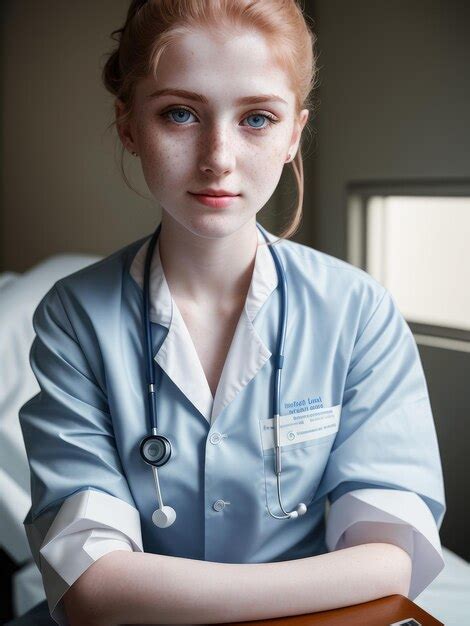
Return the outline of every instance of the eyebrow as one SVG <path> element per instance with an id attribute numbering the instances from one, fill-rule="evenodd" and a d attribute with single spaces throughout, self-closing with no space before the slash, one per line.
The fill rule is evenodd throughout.
<path id="1" fill-rule="evenodd" d="M 194 92 L 181 89 L 164 88 L 155 91 L 148 95 L 146 99 L 152 99 L 167 95 L 173 95 L 199 102 L 203 104 L 208 104 L 207 98 L 203 95 Z M 237 105 L 254 104 L 271 101 L 282 103 L 286 105 L 289 104 L 282 98 L 274 94 L 261 94 L 254 96 L 247 96 L 239 98 L 236 102 Z"/>

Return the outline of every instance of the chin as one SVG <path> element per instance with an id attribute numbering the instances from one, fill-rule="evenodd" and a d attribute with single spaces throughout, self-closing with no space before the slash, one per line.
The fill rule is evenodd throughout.
<path id="1" fill-rule="evenodd" d="M 238 214 L 231 213 L 222 209 L 215 212 L 207 213 L 203 212 L 189 216 L 184 221 L 184 226 L 195 235 L 202 237 L 213 239 L 221 238 L 229 236 L 236 232 L 248 221 Z"/>

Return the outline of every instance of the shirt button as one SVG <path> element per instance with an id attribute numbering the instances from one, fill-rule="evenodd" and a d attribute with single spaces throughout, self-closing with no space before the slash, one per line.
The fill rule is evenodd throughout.
<path id="1" fill-rule="evenodd" d="M 210 438 L 210 442 L 213 444 L 218 444 L 222 440 L 222 436 L 220 433 L 216 432 L 215 432 L 211 434 Z"/>
<path id="2" fill-rule="evenodd" d="M 215 501 L 213 505 L 213 509 L 217 511 L 220 511 L 224 509 L 226 504 L 229 504 L 229 502 L 224 502 L 226 501 L 220 499 L 216 501 Z"/>

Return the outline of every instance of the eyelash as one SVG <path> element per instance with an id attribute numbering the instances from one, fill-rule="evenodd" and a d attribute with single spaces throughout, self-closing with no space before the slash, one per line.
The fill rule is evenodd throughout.
<path id="1" fill-rule="evenodd" d="M 280 121 L 272 115 L 266 112 L 256 111 L 246 116 L 244 119 L 248 117 L 255 116 L 259 116 L 264 117 L 268 120 L 268 124 L 262 128 L 248 127 L 259 133 L 268 132 L 273 126 Z M 159 115 L 167 122 L 173 125 L 180 126 L 185 126 L 188 124 L 182 123 L 183 124 L 178 124 L 170 119 L 169 114 L 175 111 L 183 110 L 187 111 L 193 115 L 195 115 L 191 110 L 183 106 L 179 106 L 166 110 Z"/>

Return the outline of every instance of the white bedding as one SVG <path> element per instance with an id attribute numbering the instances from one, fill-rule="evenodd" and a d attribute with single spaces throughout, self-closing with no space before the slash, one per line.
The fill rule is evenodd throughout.
<path id="1" fill-rule="evenodd" d="M 27 562 L 13 577 L 13 600 L 15 615 L 20 616 L 45 598 L 40 572 L 32 560 L 22 523 L 30 505 L 29 470 L 18 418 L 18 410 L 23 403 L 40 390 L 29 364 L 29 351 L 34 335 L 32 324 L 32 315 L 41 298 L 58 279 L 92 263 L 102 258 L 94 256 L 65 254 L 51 257 L 22 274 L 11 272 L 0 273 L 0 396 L 0 545 L 17 564 Z M 416 603 L 448 626 L 460 626 L 470 623 L 470 564 L 443 546 L 443 554 L 446 565 L 434 581 L 415 599 Z"/>
<path id="2" fill-rule="evenodd" d="M 414 602 L 447 626 L 464 626 L 470 623 L 470 564 L 453 552 L 443 546 L 443 555 L 445 562 L 445 567 L 429 586 L 419 595 L 415 598 Z"/>
<path id="3" fill-rule="evenodd" d="M 57 280 L 97 260 L 102 257 L 84 255 L 64 254 L 50 257 L 22 274 L 11 272 L 0 273 L 0 476 L 0 545 L 16 563 L 22 563 L 31 558 L 30 552 L 23 526 L 23 522 L 30 505 L 30 481 L 28 464 L 18 417 L 18 412 L 21 405 L 38 392 L 39 387 L 29 364 L 29 352 L 34 335 L 31 317 L 39 301 Z"/>

